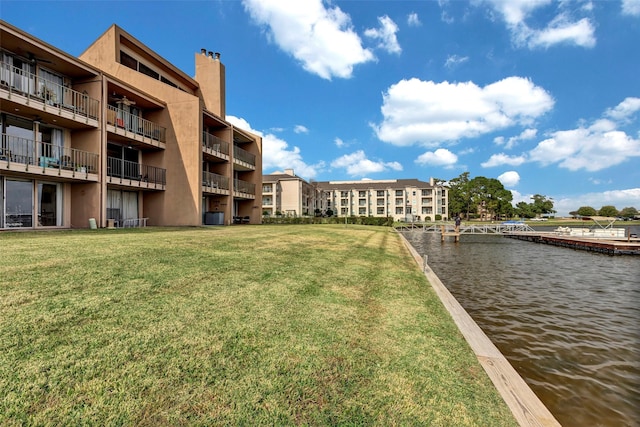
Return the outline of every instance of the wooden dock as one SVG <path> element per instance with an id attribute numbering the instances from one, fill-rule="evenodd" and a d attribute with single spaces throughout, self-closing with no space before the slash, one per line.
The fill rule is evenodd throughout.
<path id="1" fill-rule="evenodd" d="M 635 238 L 617 239 L 582 237 L 560 235 L 552 232 L 545 233 L 539 232 L 515 232 L 503 234 L 507 237 L 531 242 L 547 244 L 579 250 L 584 250 L 612 255 L 640 255 L 640 239 Z"/>

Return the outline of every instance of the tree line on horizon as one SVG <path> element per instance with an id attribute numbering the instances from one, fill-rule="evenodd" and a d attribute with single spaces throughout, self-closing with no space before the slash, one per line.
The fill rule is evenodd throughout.
<path id="1" fill-rule="evenodd" d="M 513 196 L 511 191 L 507 190 L 498 179 L 481 176 L 470 178 L 470 172 L 464 172 L 459 176 L 450 180 L 437 179 L 438 182 L 447 185 L 449 189 L 449 208 L 450 216 L 460 215 L 466 219 L 472 219 L 484 214 L 488 219 L 521 218 L 535 218 L 545 215 L 552 216 L 556 213 L 552 198 L 538 194 L 533 195 L 530 203 L 522 201 L 513 206 Z M 582 216 L 596 216 L 619 217 L 631 219 L 638 216 L 638 210 L 633 207 L 626 207 L 620 210 L 611 205 L 605 205 L 598 210 L 589 206 L 583 206 L 569 214 L 575 217 Z"/>

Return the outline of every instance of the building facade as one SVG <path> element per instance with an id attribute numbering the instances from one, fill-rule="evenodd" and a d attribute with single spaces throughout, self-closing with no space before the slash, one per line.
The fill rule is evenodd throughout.
<path id="1" fill-rule="evenodd" d="M 416 179 L 397 179 L 391 180 L 335 181 L 317 182 L 318 190 L 326 193 L 328 208 L 337 216 L 359 216 L 392 217 L 397 221 L 434 221 L 440 219 L 449 219 L 447 187 L 437 183 L 432 179 L 427 183 Z"/>
<path id="2" fill-rule="evenodd" d="M 322 198 L 315 185 L 308 182 L 295 174 L 293 169 L 285 169 L 285 172 L 277 172 L 262 176 L 262 210 L 264 216 L 282 215 L 287 216 L 297 216 L 310 215 L 312 216 L 324 211 L 327 208 L 322 203 Z"/>
<path id="3" fill-rule="evenodd" d="M 112 26 L 76 58 L 0 20 L 0 229 L 27 228 L 86 228 L 94 221 L 97 226 L 157 225 L 190 226 L 205 224 L 232 224 L 237 217 L 251 223 L 261 223 L 262 142 L 260 138 L 227 122 L 225 118 L 225 69 L 218 54 L 203 49 L 195 55 L 195 77 L 190 77 L 116 25 Z"/>
<path id="4" fill-rule="evenodd" d="M 289 169 L 284 172 L 278 172 L 268 175 L 263 175 L 262 204 L 263 214 L 268 216 L 280 214 L 286 216 L 313 215 L 359 216 L 390 217 L 397 221 L 432 221 L 449 218 L 448 205 L 448 190 L 444 185 L 438 184 L 431 178 L 428 183 L 415 179 L 343 181 L 308 182 L 294 174 L 293 170 Z"/>

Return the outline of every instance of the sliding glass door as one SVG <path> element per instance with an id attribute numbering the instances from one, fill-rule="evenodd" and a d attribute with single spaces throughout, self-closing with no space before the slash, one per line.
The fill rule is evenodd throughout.
<path id="1" fill-rule="evenodd" d="M 4 178 L 0 177 L 0 228 L 25 228 L 62 226 L 62 185 L 58 183 L 52 183 Z"/>

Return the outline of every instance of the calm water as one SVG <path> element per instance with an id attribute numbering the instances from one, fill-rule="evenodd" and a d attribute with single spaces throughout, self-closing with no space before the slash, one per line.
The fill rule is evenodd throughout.
<path id="1" fill-rule="evenodd" d="M 640 256 L 611 256 L 492 236 L 462 236 L 459 244 L 452 239 L 442 243 L 439 235 L 407 231 L 405 235 L 420 254 L 427 254 L 429 265 L 456 298 L 505 356 L 564 427 L 603 426 L 640 426 L 640 290 Z"/>

